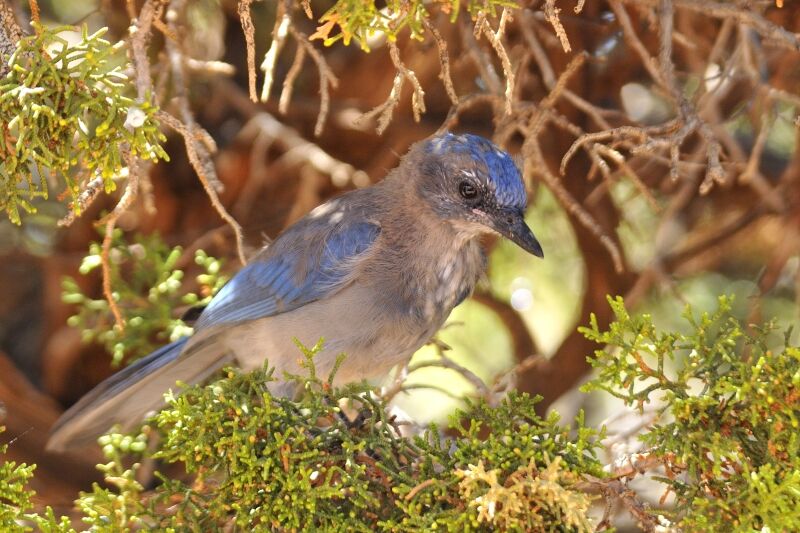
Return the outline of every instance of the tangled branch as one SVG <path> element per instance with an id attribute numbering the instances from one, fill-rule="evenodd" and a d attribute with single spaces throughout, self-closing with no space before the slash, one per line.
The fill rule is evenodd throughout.
<path id="1" fill-rule="evenodd" d="M 361 116 L 358 120 L 363 122 L 378 116 L 378 122 L 376 130 L 379 135 L 385 131 L 392 119 L 392 114 L 399 103 L 404 84 L 407 80 L 412 86 L 412 110 L 415 121 L 419 122 L 421 114 L 425 112 L 424 92 L 414 72 L 406 67 L 402 61 L 396 43 L 388 42 L 390 57 L 397 71 L 395 75 L 391 91 L 386 101 Z"/>

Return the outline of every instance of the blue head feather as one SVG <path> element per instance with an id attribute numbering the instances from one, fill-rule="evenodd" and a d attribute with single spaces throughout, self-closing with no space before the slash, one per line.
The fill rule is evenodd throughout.
<path id="1" fill-rule="evenodd" d="M 524 209 L 527 202 L 527 195 L 520 173 L 509 154 L 501 150 L 489 140 L 479 136 L 470 134 L 455 135 L 450 132 L 430 140 L 427 148 L 429 152 L 440 153 L 448 152 L 467 155 L 475 162 L 486 168 L 489 184 L 493 187 L 496 200 L 501 205 Z"/>

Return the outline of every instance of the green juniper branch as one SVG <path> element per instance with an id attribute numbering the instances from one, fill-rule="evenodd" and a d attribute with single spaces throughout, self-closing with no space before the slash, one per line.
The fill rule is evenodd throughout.
<path id="1" fill-rule="evenodd" d="M 717 311 L 696 316 L 688 306 L 683 315 L 689 331 L 658 333 L 649 315 L 630 316 L 621 298 L 609 299 L 616 318 L 607 331 L 600 331 L 593 317 L 590 328 L 581 328 L 585 335 L 606 347 L 589 359 L 598 374 L 583 390 L 603 390 L 640 409 L 649 402 L 658 406 L 660 422 L 648 427 L 640 437 L 650 454 L 660 458 L 669 476 L 656 478 L 678 497 L 674 514 L 687 531 L 749 531 L 753 530 L 792 531 L 800 528 L 800 409 L 800 348 L 789 343 L 789 333 L 777 344 L 774 324 L 746 326 L 731 315 L 731 298 L 721 297 Z"/>
<path id="2" fill-rule="evenodd" d="M 36 212 L 35 199 L 49 197 L 51 185 L 57 187 L 59 196 L 70 197 L 70 207 L 77 216 L 84 209 L 86 194 L 94 194 L 101 188 L 108 192 L 116 189 L 116 181 L 125 177 L 123 150 L 146 160 L 169 159 L 160 144 L 165 139 L 154 116 L 158 108 L 148 102 L 138 103 L 126 95 L 128 78 L 123 74 L 122 43 L 113 44 L 103 39 L 105 29 L 90 35 L 84 26 L 79 43 L 68 42 L 63 33 L 75 30 L 71 27 L 46 28 L 34 23 L 35 34 L 20 39 L 17 49 L 8 59 L 9 71 L 0 81 L 0 206 L 14 223 L 21 224 L 21 212 Z"/>

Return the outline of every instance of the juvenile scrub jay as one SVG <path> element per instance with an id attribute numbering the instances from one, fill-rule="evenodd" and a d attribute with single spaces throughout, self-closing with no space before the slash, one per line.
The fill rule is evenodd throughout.
<path id="1" fill-rule="evenodd" d="M 482 136 L 445 134 L 416 143 L 381 183 L 343 195 L 320 206 L 286 230 L 270 245 L 261 251 L 220 290 L 200 315 L 192 336 L 170 343 L 107 379 L 66 412 L 56 424 L 47 448 L 59 451 L 89 444 L 116 422 L 130 430 L 146 413 L 163 405 L 163 394 L 179 380 L 197 384 L 226 364 L 235 363 L 247 371 L 260 367 L 266 358 L 280 377 L 283 371 L 299 373 L 299 352 L 292 339 L 311 346 L 324 337 L 324 350 L 314 359 L 319 375 L 328 376 L 339 352 L 348 354 L 335 376 L 335 382 L 342 383 L 385 376 L 393 366 L 403 363 L 441 327 L 453 308 L 470 294 L 487 264 L 477 238 L 482 234 L 496 232 L 508 238 L 530 253 L 543 258 L 542 248 L 523 219 L 527 196 L 520 174 L 511 157 Z M 286 383 L 271 384 L 273 394 L 292 394 Z"/>

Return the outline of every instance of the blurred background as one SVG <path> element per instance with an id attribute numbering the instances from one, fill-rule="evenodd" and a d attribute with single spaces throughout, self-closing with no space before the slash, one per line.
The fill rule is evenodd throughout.
<path id="1" fill-rule="evenodd" d="M 376 134 L 377 117 L 355 120 L 388 99 L 397 73 L 385 35 L 371 35 L 368 54 L 357 46 L 310 41 L 339 83 L 330 93 L 329 111 L 320 135 L 314 136 L 321 104 L 319 63 L 307 54 L 293 81 L 294 93 L 285 113 L 279 113 L 279 93 L 294 67 L 298 44 L 289 38 L 275 61 L 273 95 L 263 104 L 249 100 L 246 43 L 235 1 L 194 0 L 182 6 L 179 36 L 155 31 L 149 51 L 158 102 L 169 112 L 177 105 L 164 39 L 176 39 L 187 62 L 187 93 L 193 117 L 218 143 L 214 163 L 222 186 L 221 202 L 243 228 L 247 252 L 252 252 L 318 204 L 342 192 L 380 180 L 410 145 L 444 127 L 494 138 L 523 162 L 530 195 L 528 218 L 546 253 L 540 261 L 506 242 L 486 241 L 491 260 L 487 278 L 473 297 L 456 309 L 438 338 L 451 347 L 446 356 L 489 383 L 522 361 L 534 361 L 518 374 L 516 387 L 543 396 L 542 409 L 554 407 L 567 419 L 583 408 L 592 424 L 619 413 L 621 406 L 576 391 L 588 377 L 587 357 L 598 348 L 576 331 L 594 313 L 601 326 L 612 317 L 605 296 L 622 295 L 632 311 L 651 313 L 660 328 L 681 329 L 683 305 L 711 310 L 721 294 L 734 294 L 737 315 L 754 322 L 774 318 L 782 327 L 800 323 L 800 162 L 797 131 L 800 100 L 800 7 L 793 1 L 731 3 L 676 2 L 670 54 L 664 55 L 663 26 L 652 1 L 589 2 L 576 14 L 571 3 L 562 1 L 559 19 L 569 43 L 569 53 L 547 8 L 555 3 L 531 0 L 512 10 L 500 38 L 515 83 L 507 94 L 508 69 L 490 39 L 464 12 L 451 20 L 446 8 L 435 9 L 430 20 L 447 46 L 456 104 L 440 77 L 442 53 L 431 33 L 419 41 L 401 33 L 396 41 L 403 64 L 414 72 L 424 93 L 425 113 L 414 119 L 411 83 L 405 84 L 385 132 Z M 67 324 L 76 307 L 62 301 L 62 280 L 72 277 L 82 293 L 102 300 L 99 268 L 84 276 L 78 270 L 92 243 L 102 239 L 94 223 L 115 205 L 117 195 L 101 195 L 84 215 L 64 229 L 55 224 L 68 210 L 54 193 L 18 226 L 0 218 L 0 390 L 11 459 L 39 464 L 35 487 L 42 502 L 68 507 L 78 491 L 97 478 L 92 454 L 65 460 L 42 452 L 49 426 L 60 413 L 114 370 L 103 344 L 83 342 L 80 328 Z M 151 167 L 146 195 L 155 212 L 138 200 L 116 224 L 129 236 L 157 234 L 170 246 L 182 245 L 185 253 L 178 263 L 190 281 L 202 270 L 190 259 L 197 248 L 224 260 L 223 272 L 236 271 L 234 234 L 213 208 L 187 157 L 183 139 L 170 134 L 164 146 L 171 159 Z M 426 386 L 398 396 L 399 406 L 422 422 L 443 420 L 474 386 L 456 371 L 424 367 L 410 374 L 409 383 Z M 109 40 L 123 40 L 142 2 L 111 0 L 39 1 L 43 23 L 110 27 Z M 252 7 L 257 65 L 266 54 L 277 19 L 274 2 L 253 2 Z M 299 11 L 292 13 L 294 27 L 311 36 L 320 24 Z M 437 361 L 438 347 L 425 346 L 413 362 Z M 585 139 L 561 170 L 564 156 L 582 135 L 606 134 Z M 315 0 L 310 5 L 316 19 L 333 4 Z M 17 3 L 18 20 L 28 21 L 27 3 Z"/>

